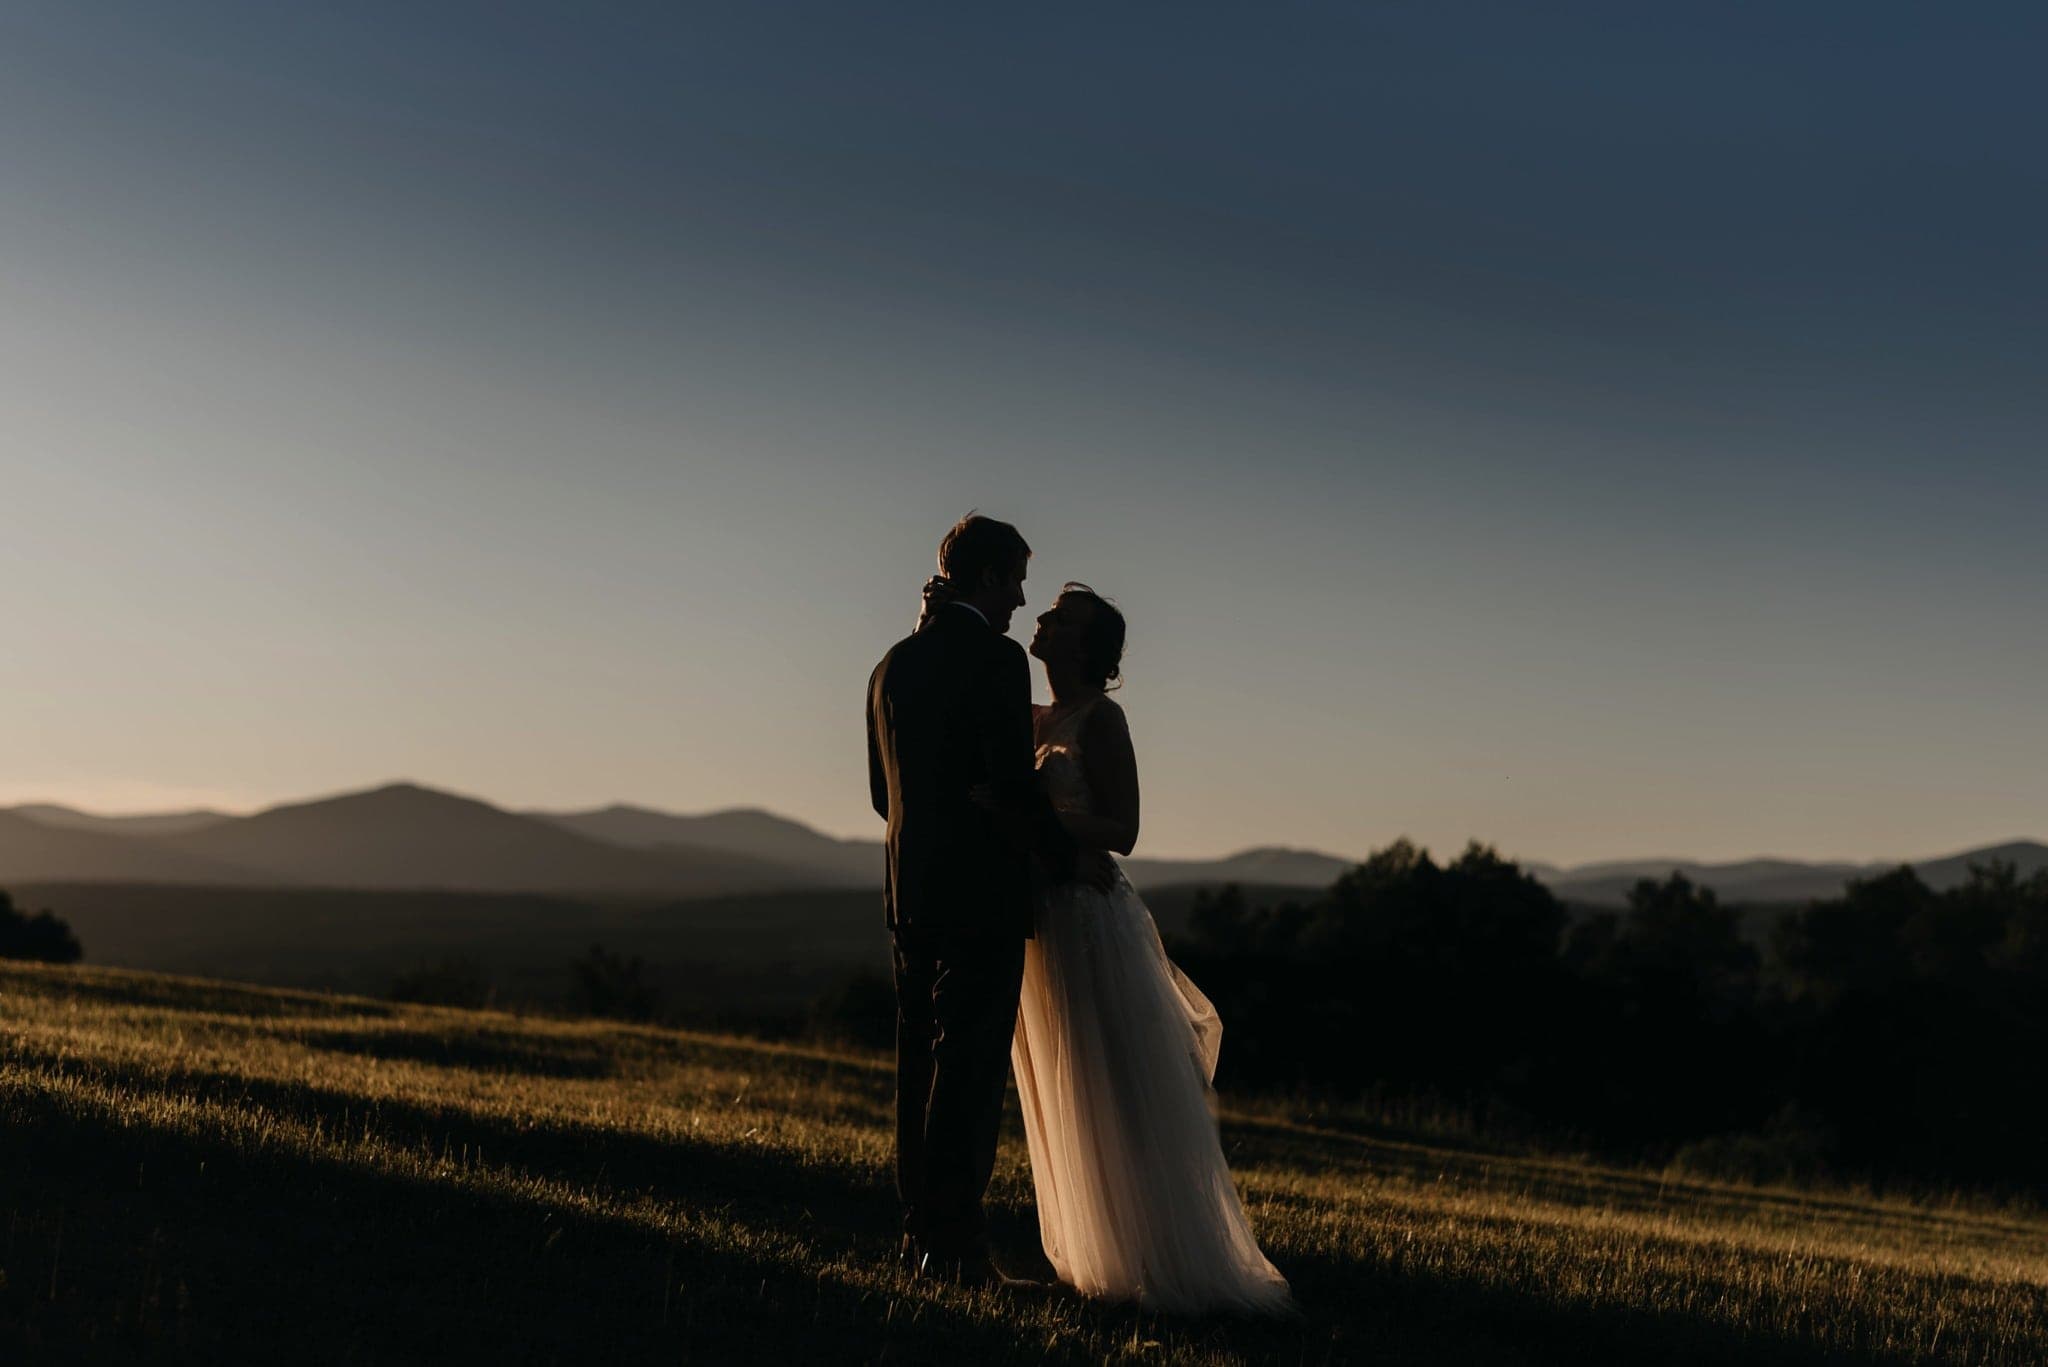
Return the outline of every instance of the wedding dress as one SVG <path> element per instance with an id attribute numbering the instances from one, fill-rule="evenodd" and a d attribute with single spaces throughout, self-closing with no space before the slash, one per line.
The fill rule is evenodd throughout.
<path id="1" fill-rule="evenodd" d="M 1210 1001 L 1168 959 L 1147 906 L 1120 872 L 1109 893 L 1084 885 L 1057 885 L 1042 903 L 1027 953 L 1012 1060 L 1025 1124 L 1044 1249 L 1060 1279 L 1084 1294 L 1173 1313 L 1285 1313 L 1293 1307 L 1287 1282 L 1259 1249 L 1222 1153 L 1211 1088 L 1222 1030 Z M 1090 796 L 1077 745 L 1084 709 L 1040 726 L 1038 760 L 1042 781 L 1056 808 L 1087 810 Z"/>

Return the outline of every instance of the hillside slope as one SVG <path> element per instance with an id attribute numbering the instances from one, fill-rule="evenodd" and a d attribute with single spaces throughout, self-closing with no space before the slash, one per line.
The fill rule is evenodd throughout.
<path id="1" fill-rule="evenodd" d="M 203 853 L 166 847 L 153 840 L 83 828 L 50 825 L 14 811 L 0 811 L 0 877 L 15 882 L 51 880 L 154 881 L 202 884 L 229 884 L 259 881 L 249 871 Z"/>
<path id="2" fill-rule="evenodd" d="M 798 822 L 756 809 L 733 809 L 694 816 L 677 815 L 621 803 L 599 809 L 573 812 L 535 812 L 527 814 L 590 838 L 630 848 L 657 850 L 679 846 L 720 850 L 803 870 L 818 881 L 851 887 L 880 887 L 883 878 L 884 850 L 880 841 L 836 840 Z"/>
<path id="3" fill-rule="evenodd" d="M 45 826 L 124 836 L 161 836 L 187 833 L 236 819 L 229 814 L 209 809 L 127 815 L 101 816 L 59 804 L 30 803 L 5 810 Z"/>
<path id="4" fill-rule="evenodd" d="M 625 804 L 575 811 L 509 812 L 482 801 L 406 782 L 276 807 L 243 818 L 202 811 L 104 817 L 46 803 L 0 809 L 0 882 L 75 880 L 328 888 L 687 897 L 826 889 L 878 889 L 883 879 L 884 850 L 878 839 L 839 839 L 771 811 L 741 807 L 690 816 Z M 1662 880 L 1675 870 L 1735 906 L 1783 905 L 1840 895 L 1845 880 L 1889 873 L 1900 860 L 1855 864 L 1766 858 L 1709 862 L 1673 857 L 1606 861 L 1562 867 L 1525 859 L 1517 862 L 1564 900 L 1583 907 L 1620 907 L 1639 878 Z M 1325 888 L 1355 865 L 1351 859 L 1309 849 L 1267 845 L 1207 859 L 1129 858 L 1122 863 L 1140 890 L 1237 884 L 1286 889 L 1289 896 Z M 1938 892 L 1964 883 L 1973 864 L 2008 862 L 2024 877 L 2048 865 L 2048 843 L 2013 840 L 1916 861 L 1917 875 Z"/>
<path id="5" fill-rule="evenodd" d="M 887 1183 L 892 1075 L 882 1060 L 653 1029 L 534 1020 L 94 969 L 0 965 L 0 1259 L 0 1360 L 85 1362 L 1126 1363 L 1781 1363 L 1938 1361 L 2012 1367 L 2048 1356 L 2048 1224 L 2038 1212 L 1761 1190 L 1226 1114 L 1223 1133 L 1262 1243 L 1293 1281 L 1304 1315 L 1286 1323 L 1178 1322 L 1061 1295 L 968 1294 L 907 1281 L 892 1267 L 893 1205 Z M 1028 1174 L 1012 1116 L 992 1193 L 997 1246 L 1020 1267 L 1035 1246 Z"/>
<path id="6" fill-rule="evenodd" d="M 668 847 L 658 851 L 632 850 L 585 837 L 542 820 L 517 815 L 477 800 L 404 783 L 278 808 L 158 841 L 184 854 L 246 869 L 277 883 L 346 888 L 431 888 L 494 892 L 595 892 L 677 896 L 704 896 L 817 885 L 815 875 L 730 851 Z"/>

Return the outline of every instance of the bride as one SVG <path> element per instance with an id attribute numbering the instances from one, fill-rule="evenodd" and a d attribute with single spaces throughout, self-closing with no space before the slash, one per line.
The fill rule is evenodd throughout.
<path id="1" fill-rule="evenodd" d="M 1083 882 L 1053 886 L 1039 906 L 1034 938 L 1028 941 L 1012 1061 L 1025 1122 L 1044 1250 L 1060 1279 L 1087 1296 L 1134 1301 L 1157 1311 L 1283 1313 L 1293 1307 L 1287 1282 L 1258 1248 L 1221 1149 L 1211 1090 L 1222 1025 L 1206 997 L 1167 959 L 1150 912 L 1119 870 L 1107 892 Z M 1119 675 L 1125 632 L 1122 613 L 1083 584 L 1069 583 L 1038 623 L 1029 650 L 1045 667 L 1054 702 L 1033 712 L 1040 778 L 1068 831 L 1082 848 L 1130 854 L 1138 832 L 1139 794 L 1135 758 L 1123 711 L 1105 692 Z"/>

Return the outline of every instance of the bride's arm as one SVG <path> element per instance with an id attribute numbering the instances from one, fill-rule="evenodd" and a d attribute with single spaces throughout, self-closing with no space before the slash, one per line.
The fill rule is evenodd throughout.
<path id="1" fill-rule="evenodd" d="M 1084 722 L 1080 748 L 1093 810 L 1087 813 L 1061 812 L 1061 821 L 1077 843 L 1086 848 L 1111 851 L 1128 856 L 1135 847 L 1139 831 L 1140 791 L 1134 750 L 1123 710 L 1107 697 L 1091 707 Z"/>

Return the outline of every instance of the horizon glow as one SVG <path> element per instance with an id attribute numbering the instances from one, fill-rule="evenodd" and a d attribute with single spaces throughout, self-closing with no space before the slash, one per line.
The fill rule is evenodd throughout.
<path id="1" fill-rule="evenodd" d="M 1446 858 L 1473 837 L 1552 864 L 1641 855 L 1884 860 L 2048 835 L 2047 547 L 2035 524 L 2048 492 L 2048 188 L 2036 170 L 2048 102 L 2031 70 L 2048 13 L 1893 6 L 1687 15 L 1628 7 L 1257 14 L 1191 7 L 1168 28 L 1137 14 L 715 9 L 494 7 L 486 18 L 376 2 L 318 14 L 243 3 L 78 8 L 33 0 L 11 12 L 0 54 L 0 462 L 16 513 L 0 546 L 0 600 L 16 651 L 0 687 L 1 800 L 106 809 L 260 808 L 411 777 L 512 808 L 761 806 L 839 836 L 870 838 L 858 704 L 870 665 L 909 624 L 940 533 L 970 506 L 1017 523 L 1037 550 L 1017 637 L 1065 578 L 1094 583 L 1130 616 L 1127 706 L 1147 792 L 1141 857 L 1189 857 L 1278 844 L 1359 856 L 1405 834 Z"/>

